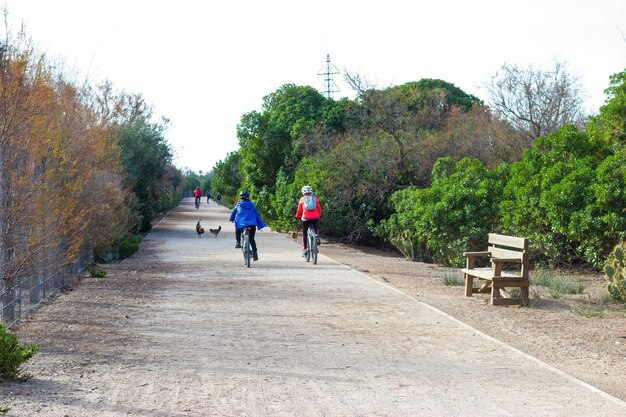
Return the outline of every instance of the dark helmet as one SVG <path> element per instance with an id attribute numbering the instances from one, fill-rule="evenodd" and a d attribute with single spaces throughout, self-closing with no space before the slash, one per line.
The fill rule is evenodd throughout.
<path id="1" fill-rule="evenodd" d="M 246 190 L 242 190 L 240 193 L 240 198 L 249 199 L 250 195 L 250 192 Z"/>

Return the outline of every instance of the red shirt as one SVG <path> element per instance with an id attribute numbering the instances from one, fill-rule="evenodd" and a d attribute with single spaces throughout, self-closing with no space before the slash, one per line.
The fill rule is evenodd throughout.
<path id="1" fill-rule="evenodd" d="M 316 208 L 313 210 L 307 210 L 304 206 L 304 195 L 299 201 L 297 211 L 295 215 L 296 218 L 300 217 L 304 220 L 312 220 L 317 219 L 321 217 L 322 211 L 320 204 L 316 196 L 312 196 L 315 200 L 316 204 Z"/>
<path id="2" fill-rule="evenodd" d="M 196 197 L 201 197 L 202 195 L 202 193 L 200 189 L 195 189 L 193 192 L 193 196 Z"/>

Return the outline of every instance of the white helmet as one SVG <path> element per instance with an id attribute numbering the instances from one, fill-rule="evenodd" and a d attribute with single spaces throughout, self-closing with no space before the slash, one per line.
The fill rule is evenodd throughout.
<path id="1" fill-rule="evenodd" d="M 303 187 L 302 188 L 301 190 L 302 194 L 312 194 L 313 192 L 311 186 L 307 185 Z"/>

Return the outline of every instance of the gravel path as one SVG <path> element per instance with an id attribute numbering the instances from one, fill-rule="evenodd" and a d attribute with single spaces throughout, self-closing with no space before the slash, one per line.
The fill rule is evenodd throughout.
<path id="1" fill-rule="evenodd" d="M 626 403 L 482 333 L 423 302 L 415 295 L 391 286 L 322 255 L 317 266 L 306 264 L 299 255 L 299 245 L 282 235 L 268 231 L 257 233 L 260 260 L 247 269 L 243 267 L 240 251 L 234 249 L 234 236 L 225 208 L 204 204 L 196 211 L 190 198 L 164 219 L 145 240 L 139 253 L 124 262 L 107 267 L 107 278 L 85 278 L 79 286 L 38 311 L 17 330 L 21 340 L 40 344 L 41 351 L 26 368 L 34 376 L 30 382 L 0 384 L 0 404 L 12 407 L 9 416 L 477 416 L 569 416 L 574 413 L 586 416 L 625 416 Z M 223 229 L 216 239 L 209 233 L 198 239 L 194 227 L 199 218 L 207 229 L 221 225 Z"/>

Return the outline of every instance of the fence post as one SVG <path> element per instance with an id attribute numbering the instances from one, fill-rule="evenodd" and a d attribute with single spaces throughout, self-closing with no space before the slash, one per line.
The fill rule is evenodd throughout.
<path id="1" fill-rule="evenodd" d="M 8 328 L 13 322 L 15 318 L 14 304 L 15 298 L 15 289 L 11 288 L 4 288 L 2 294 L 2 321 L 6 324 Z"/>

